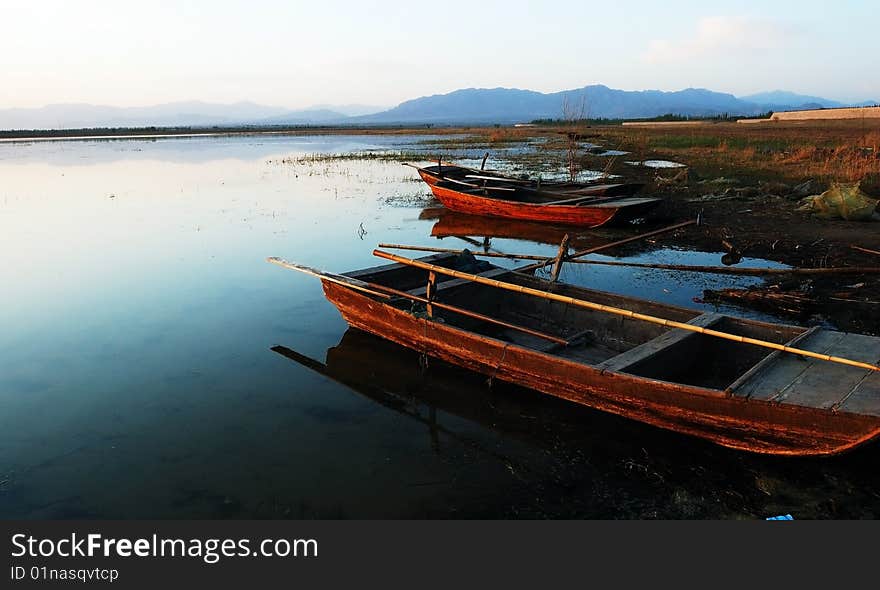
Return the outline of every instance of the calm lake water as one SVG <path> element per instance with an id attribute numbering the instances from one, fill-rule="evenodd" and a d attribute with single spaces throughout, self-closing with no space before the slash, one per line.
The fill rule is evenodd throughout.
<path id="1" fill-rule="evenodd" d="M 761 518 L 789 513 L 796 518 L 873 518 L 880 514 L 876 445 L 839 458 L 816 460 L 772 459 L 741 453 L 535 394 L 433 361 L 424 373 L 414 353 L 347 327 L 316 281 L 264 262 L 271 255 L 339 272 L 380 263 L 370 253 L 378 242 L 476 248 L 451 234 L 475 220 L 440 215 L 413 169 L 375 158 L 330 160 L 309 155 L 389 150 L 425 150 L 424 137 L 335 136 L 331 137 L 237 136 L 111 141 L 53 141 L 0 145 L 0 518 Z M 749 279 L 569 264 L 563 280 L 693 307 L 703 288 L 750 284 Z M 476 243 L 490 233 L 492 248 L 508 252 L 554 253 L 556 236 L 482 226 L 467 230 Z M 721 253 L 677 252 L 647 244 L 621 253 L 630 259 L 718 265 Z M 633 233 L 629 230 L 600 230 L 578 236 L 581 244 L 599 243 Z"/>

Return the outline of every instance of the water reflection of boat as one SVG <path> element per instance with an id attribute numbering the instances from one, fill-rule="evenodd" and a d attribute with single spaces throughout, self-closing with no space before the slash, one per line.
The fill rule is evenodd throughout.
<path id="1" fill-rule="evenodd" d="M 561 415 L 561 410 L 527 390 L 521 390 L 519 397 L 495 393 L 477 374 L 437 361 L 431 361 L 431 370 L 426 370 L 419 353 L 355 328 L 348 328 L 336 346 L 327 349 L 326 364 L 284 346 L 274 345 L 271 350 L 329 378 L 376 403 L 393 410 L 427 426 L 433 446 L 437 446 L 442 435 L 493 456 L 507 464 L 514 463 L 514 459 L 480 443 L 474 438 L 444 425 L 438 411 L 471 421 L 491 430 L 500 430 L 519 439 L 545 447 L 552 446 L 565 427 L 563 418 L 571 418 L 571 412 Z M 556 412 L 550 422 L 554 424 L 553 430 L 535 429 L 535 421 L 540 414 Z M 583 433 L 580 428 L 570 425 L 569 433 Z M 516 387 L 508 384 L 501 384 L 505 387 Z"/>
<path id="2" fill-rule="evenodd" d="M 431 236 L 439 238 L 465 236 L 525 240 L 543 244 L 558 245 L 566 234 L 570 237 L 569 245 L 577 250 L 599 245 L 608 240 L 608 234 L 601 231 L 580 232 L 570 227 L 542 223 L 463 214 L 441 207 L 425 208 L 419 215 L 419 219 L 437 219 L 431 230 Z"/>
<path id="3" fill-rule="evenodd" d="M 348 328 L 337 345 L 327 349 L 325 364 L 284 346 L 273 346 L 271 350 L 335 381 L 371 400 L 428 426 L 432 438 L 440 433 L 472 445 L 473 440 L 442 425 L 438 412 L 450 414 L 543 448 L 558 447 L 562 438 L 582 449 L 585 442 L 591 446 L 613 444 L 620 452 L 632 453 L 631 445 L 640 448 L 644 441 L 609 443 L 608 435 L 626 428 L 639 431 L 640 438 L 654 434 L 637 423 L 621 424 L 621 420 L 583 408 L 575 408 L 527 389 L 503 382 L 492 384 L 484 376 L 438 360 L 431 360 L 427 370 L 419 353 L 390 341 L 355 328 Z"/>
<path id="4" fill-rule="evenodd" d="M 833 462 L 809 460 L 781 463 L 774 457 L 741 455 L 710 444 L 695 444 L 689 439 L 617 417 L 573 406 L 523 388 L 500 382 L 488 388 L 484 376 L 432 359 L 426 370 L 421 367 L 418 352 L 351 327 L 327 351 L 325 364 L 284 346 L 271 347 L 273 351 L 335 381 L 367 399 L 423 425 L 432 447 L 450 459 L 449 446 L 460 445 L 467 465 L 478 463 L 473 454 L 503 464 L 505 472 L 515 469 L 520 492 L 504 479 L 506 498 L 521 513 L 542 517 L 595 518 L 762 518 L 779 510 L 779 497 L 797 498 L 783 508 L 801 518 L 860 518 L 872 504 L 871 490 L 876 489 L 875 454 L 870 451 L 839 457 Z M 490 509 L 481 507 L 476 517 Z M 771 484 L 775 493 L 766 492 Z"/>
<path id="5" fill-rule="evenodd" d="M 560 284 L 551 285 L 535 277 L 448 254 L 413 260 L 377 252 L 398 262 L 340 275 L 320 274 L 325 293 L 349 324 L 434 357 L 560 398 L 742 450 L 783 455 L 824 455 L 847 450 L 880 436 L 880 374 L 873 363 L 880 354 L 880 338 L 741 319 Z M 412 297 L 422 295 L 431 277 L 429 306 L 414 306 Z M 381 289 L 390 289 L 398 295 L 388 299 Z"/>

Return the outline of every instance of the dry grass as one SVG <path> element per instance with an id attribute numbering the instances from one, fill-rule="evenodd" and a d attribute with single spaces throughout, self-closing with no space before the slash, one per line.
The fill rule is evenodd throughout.
<path id="1" fill-rule="evenodd" d="M 755 176 L 766 179 L 792 182 L 813 178 L 827 182 L 834 181 L 848 182 L 862 181 L 864 185 L 880 186 L 880 127 L 830 122 L 815 122 L 808 125 L 751 125 L 719 124 L 681 128 L 599 128 L 595 130 L 603 140 L 618 142 L 640 157 L 660 157 L 681 161 L 708 175 Z"/>
<path id="2" fill-rule="evenodd" d="M 486 140 L 490 143 L 521 142 L 526 141 L 535 134 L 528 128 L 499 127 L 490 129 L 486 134 Z"/>

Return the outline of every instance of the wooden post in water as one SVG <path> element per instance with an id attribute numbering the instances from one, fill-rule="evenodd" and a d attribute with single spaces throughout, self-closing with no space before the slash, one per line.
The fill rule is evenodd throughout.
<path id="1" fill-rule="evenodd" d="M 426 299 L 429 301 L 426 305 L 426 311 L 429 318 L 434 316 L 433 306 L 432 303 L 435 297 L 436 291 L 436 274 L 433 270 L 428 272 L 428 281 L 426 287 Z"/>
<path id="2" fill-rule="evenodd" d="M 568 246 L 570 235 L 566 233 L 561 241 L 557 255 L 555 259 L 551 274 L 550 281 L 555 282 L 557 281 L 562 269 L 563 262 L 568 253 Z"/>
<path id="3" fill-rule="evenodd" d="M 480 170 L 483 171 L 485 166 L 486 161 L 489 155 L 489 151 L 488 153 L 487 151 L 482 159 Z"/>

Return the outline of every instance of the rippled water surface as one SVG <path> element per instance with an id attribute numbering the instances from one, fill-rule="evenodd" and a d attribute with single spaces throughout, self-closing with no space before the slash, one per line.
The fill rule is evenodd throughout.
<path id="1" fill-rule="evenodd" d="M 413 169 L 383 158 L 329 159 L 314 155 L 425 150 L 424 137 L 386 136 L 223 136 L 112 141 L 54 141 L 0 143 L 0 516 L 7 518 L 401 518 L 416 517 L 759 518 L 790 512 L 795 518 L 874 517 L 879 507 L 874 447 L 837 459 L 809 461 L 755 457 L 537 395 L 432 361 L 423 373 L 416 354 L 347 327 L 314 279 L 265 263 L 269 255 L 339 272 L 380 263 L 370 253 L 379 241 L 477 249 L 485 245 L 506 252 L 553 254 L 561 235 L 542 228 L 478 224 L 439 213 Z M 693 307 L 704 288 L 751 284 L 755 279 L 569 264 L 563 280 Z M 716 265 L 722 254 L 660 249 L 663 240 L 617 253 L 622 259 Z M 576 235 L 580 244 L 602 243 L 633 232 L 610 229 Z"/>

